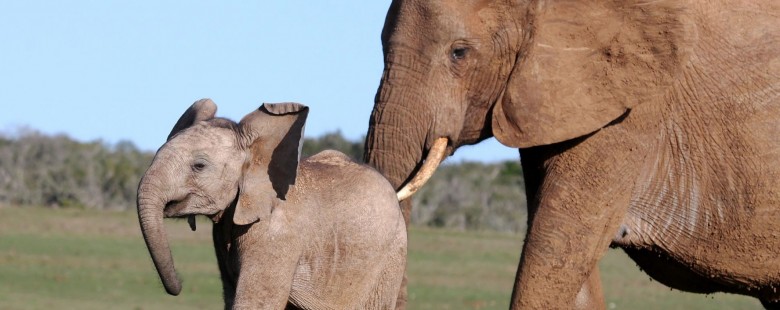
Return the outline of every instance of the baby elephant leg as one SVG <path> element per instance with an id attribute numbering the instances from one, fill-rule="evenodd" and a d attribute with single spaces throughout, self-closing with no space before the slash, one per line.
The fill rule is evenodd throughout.
<path id="1" fill-rule="evenodd" d="M 286 253 L 278 247 L 263 247 L 241 256 L 240 268 L 233 309 L 284 309 L 288 302 L 293 279 L 299 257 L 298 253 Z"/>

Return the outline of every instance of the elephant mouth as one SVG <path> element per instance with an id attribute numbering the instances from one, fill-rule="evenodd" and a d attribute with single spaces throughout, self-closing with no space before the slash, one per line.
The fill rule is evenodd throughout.
<path id="1" fill-rule="evenodd" d="M 397 192 L 397 197 L 400 202 L 410 197 L 424 185 L 430 178 L 447 155 L 447 148 L 449 143 L 449 139 L 445 137 L 440 137 L 435 140 L 433 145 L 429 151 L 427 157 L 416 175 L 405 185 Z"/>
<path id="2" fill-rule="evenodd" d="M 191 195 L 187 195 L 184 199 L 180 200 L 172 200 L 167 203 L 164 208 L 163 211 L 164 216 L 168 218 L 187 218 L 188 224 L 192 231 L 196 231 L 196 227 L 195 214 L 189 213 L 185 210 L 191 203 Z"/>
<path id="3" fill-rule="evenodd" d="M 184 211 L 189 203 L 190 197 L 188 194 L 184 199 L 176 200 L 172 200 L 167 202 L 163 210 L 163 213 L 166 218 L 182 218 L 187 216 Z"/>
<path id="4" fill-rule="evenodd" d="M 204 197 L 192 194 L 189 194 L 182 199 L 172 200 L 166 203 L 163 210 L 163 214 L 165 218 L 186 218 L 192 231 L 196 231 L 196 224 L 195 219 L 196 215 L 203 215 L 209 217 L 214 223 L 218 223 L 221 220 L 224 210 L 212 210 L 214 213 L 208 212 L 209 208 L 201 207 L 197 207 L 199 202 L 204 202 Z M 210 200 L 206 199 L 207 203 L 205 205 L 213 204 Z"/>

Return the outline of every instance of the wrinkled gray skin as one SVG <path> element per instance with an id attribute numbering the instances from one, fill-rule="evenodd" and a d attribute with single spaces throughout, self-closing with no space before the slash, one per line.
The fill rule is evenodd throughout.
<path id="1" fill-rule="evenodd" d="M 163 224 L 163 217 L 188 217 L 204 214 L 214 220 L 213 237 L 221 275 L 226 309 L 393 309 L 406 261 L 406 229 L 393 188 L 380 174 L 368 167 L 354 163 L 344 154 L 334 151 L 325 151 L 298 162 L 307 108 L 296 103 L 266 104 L 243 118 L 239 124 L 226 119 L 214 118 L 216 107 L 210 100 L 200 100 L 188 109 L 177 123 L 167 141 L 159 150 L 139 185 L 138 212 L 143 235 L 166 291 L 174 296 L 180 293 L 181 285 L 175 271 Z"/>
<path id="2" fill-rule="evenodd" d="M 652 278 L 673 288 L 702 293 L 722 291 L 755 296 L 771 308 L 780 300 L 780 93 L 780 0 L 735 1 L 666 1 L 394 0 L 390 6 L 382 35 L 385 69 L 376 97 L 366 142 L 366 161 L 386 176 L 398 189 L 418 170 L 434 139 L 448 137 L 450 151 L 495 136 L 503 145 L 519 148 L 527 186 L 529 225 L 512 296 L 512 309 L 604 308 L 597 263 L 610 245 L 623 248 Z M 401 203 L 408 220 L 410 203 Z"/>

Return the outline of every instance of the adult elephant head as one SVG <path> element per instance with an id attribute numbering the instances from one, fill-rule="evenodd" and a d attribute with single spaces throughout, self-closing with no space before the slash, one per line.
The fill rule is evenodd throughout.
<path id="1" fill-rule="evenodd" d="M 418 169 L 437 138 L 446 138 L 448 155 L 461 145 L 474 144 L 494 135 L 503 145 L 522 148 L 559 142 L 589 134 L 618 118 L 637 104 L 658 94 L 660 88 L 667 86 L 680 69 L 687 53 L 683 11 L 664 1 L 649 3 L 630 1 L 407 1 L 392 1 L 382 34 L 385 68 L 376 97 L 366 144 L 365 160 L 386 175 L 397 188 L 407 182 Z"/>

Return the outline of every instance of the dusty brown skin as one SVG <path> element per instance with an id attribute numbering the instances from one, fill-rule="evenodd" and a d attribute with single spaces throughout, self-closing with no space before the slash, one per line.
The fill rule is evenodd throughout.
<path id="1" fill-rule="evenodd" d="M 214 220 L 213 237 L 221 275 L 226 309 L 393 309 L 402 279 L 406 261 L 406 229 L 393 188 L 381 175 L 369 167 L 352 162 L 346 155 L 335 151 L 325 151 L 298 162 L 299 152 L 308 108 L 298 104 L 266 104 L 242 119 L 240 123 L 214 117 L 216 106 L 209 100 L 200 100 L 188 109 L 177 123 L 166 144 L 161 147 L 139 185 L 138 212 L 144 238 L 164 286 L 170 294 L 177 295 L 181 290 L 162 223 L 164 217 L 189 217 L 205 215 Z"/>
<path id="2" fill-rule="evenodd" d="M 444 136 L 450 140 L 450 151 L 494 136 L 504 145 L 519 148 L 529 196 L 529 228 L 517 272 L 512 301 L 512 309 L 604 308 L 597 263 L 609 245 L 621 247 L 652 277 L 673 288 L 700 293 L 720 291 L 756 296 L 768 307 L 777 307 L 780 294 L 780 119 L 780 1 L 484 1 L 398 0 L 391 4 L 382 35 L 386 67 L 376 97 L 366 144 L 366 161 L 385 175 L 397 189 L 414 176 L 434 140 Z M 410 205 L 408 200 L 401 203 L 407 223 Z M 406 295 L 400 294 L 398 306 L 404 307 Z"/>

